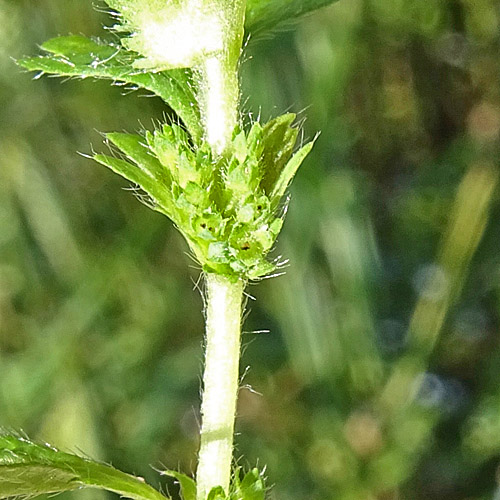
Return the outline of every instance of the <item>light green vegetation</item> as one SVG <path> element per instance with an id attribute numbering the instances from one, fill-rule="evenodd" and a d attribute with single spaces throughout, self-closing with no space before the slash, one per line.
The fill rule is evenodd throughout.
<path id="1" fill-rule="evenodd" d="M 498 314 L 500 301 L 498 245 L 500 231 L 498 198 L 499 104 L 498 11 L 493 0 L 470 1 L 344 0 L 293 23 L 280 20 L 294 2 L 280 2 L 265 16 L 251 14 L 268 2 L 247 5 L 245 51 L 240 64 L 242 125 L 246 139 L 255 121 L 263 127 L 275 116 L 293 109 L 306 139 L 322 132 L 290 188 L 291 200 L 284 226 L 265 261 L 290 259 L 290 264 L 275 271 L 287 274 L 245 289 L 258 300 L 243 299 L 251 313 L 244 317 L 234 460 L 246 470 L 265 467 L 270 498 L 293 500 L 465 500 L 490 500 L 499 495 L 495 474 L 500 455 Z M 159 475 L 152 467 L 174 469 L 195 477 L 200 433 L 199 403 L 204 305 L 196 289 L 202 267 L 171 222 L 121 190 L 131 185 L 75 153 L 116 157 L 137 166 L 97 131 L 133 132 L 142 138 L 162 130 L 162 123 L 181 124 L 201 143 L 206 142 L 201 109 L 182 106 L 197 96 L 191 68 L 151 73 L 138 68 L 126 77 L 155 74 L 153 81 L 132 82 L 117 78 L 118 88 L 92 78 L 67 82 L 20 73 L 9 57 L 20 59 L 42 41 L 68 32 L 121 50 L 114 63 L 127 54 L 116 34 L 100 29 L 110 18 L 82 0 L 47 0 L 0 0 L 0 149 L 0 423 L 77 454 L 84 454 L 140 476 L 173 499 L 181 498 L 176 482 L 183 482 L 184 495 L 193 499 L 193 486 L 185 476 Z M 96 489 L 63 492 L 61 499 L 104 499 L 108 493 Z M 190 96 L 176 104 L 170 90 L 185 79 L 191 82 Z M 165 94 L 159 98 L 137 98 L 160 91 L 150 87 L 158 79 Z M 136 189 L 134 193 L 151 206 L 150 197 Z M 111 61 L 86 71 L 105 71 Z M 272 334 L 250 334 L 268 328 Z"/>

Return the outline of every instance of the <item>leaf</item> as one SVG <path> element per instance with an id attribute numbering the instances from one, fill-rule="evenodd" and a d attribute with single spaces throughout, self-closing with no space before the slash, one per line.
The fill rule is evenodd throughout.
<path id="1" fill-rule="evenodd" d="M 139 135 L 135 134 L 119 133 L 115 132 L 106 134 L 106 138 L 118 148 L 131 160 L 135 163 L 150 176 L 159 181 L 170 184 L 170 175 L 163 165 L 159 162 L 157 158 L 151 154 L 150 149 L 144 144 L 145 138 Z"/>
<path id="2" fill-rule="evenodd" d="M 238 500 L 265 500 L 266 489 L 263 478 L 257 468 L 255 468 L 246 473 L 242 481 L 240 483 L 238 476 L 240 471 L 237 471 L 236 479 L 235 498 Z"/>
<path id="3" fill-rule="evenodd" d="M 251 35 L 259 34 L 266 31 L 272 30 L 285 23 L 290 22 L 308 13 L 331 4 L 338 0 L 247 0 L 245 23 L 245 27 L 247 31 Z"/>
<path id="4" fill-rule="evenodd" d="M 292 155 L 299 131 L 291 126 L 297 116 L 292 113 L 287 113 L 276 118 L 267 123 L 263 128 L 262 145 L 263 143 L 263 152 L 261 160 L 263 171 L 263 177 L 261 185 L 265 192 L 269 193 L 277 181 L 284 167 Z"/>
<path id="5" fill-rule="evenodd" d="M 207 497 L 207 500 L 227 500 L 227 497 L 224 491 L 224 489 L 220 486 L 218 486 L 211 489 Z"/>
<path id="6" fill-rule="evenodd" d="M 286 165 L 279 177 L 271 193 L 270 197 L 272 205 L 276 205 L 284 194 L 289 184 L 300 166 L 313 147 L 315 140 L 312 140 L 297 151 Z"/>
<path id="7" fill-rule="evenodd" d="M 109 79 L 135 85 L 150 91 L 162 98 L 174 111 L 181 119 L 195 140 L 200 139 L 202 132 L 198 108 L 194 105 L 196 101 L 190 80 L 191 75 L 188 70 L 175 70 L 160 72 L 148 72 L 136 69 L 132 66 L 138 56 L 124 49 L 121 45 L 105 43 L 99 40 L 77 35 L 72 35 L 50 39 L 40 47 L 48 54 L 41 56 L 21 59 L 17 62 L 26 69 L 61 76 L 87 78 Z"/>
<path id="8" fill-rule="evenodd" d="M 140 479 L 117 470 L 110 466 L 59 451 L 47 445 L 36 444 L 24 438 L 12 435 L 0 435 L 0 499 L 12 497 L 30 497 L 41 494 L 56 493 L 73 490 L 78 488 L 85 487 L 104 489 L 134 500 L 166 500 L 164 496 Z"/>
<path id="9" fill-rule="evenodd" d="M 157 210 L 172 218 L 172 214 L 174 209 L 171 193 L 168 189 L 164 189 L 163 185 L 158 182 L 145 170 L 124 160 L 101 154 L 97 154 L 92 158 L 99 163 L 109 168 L 116 173 L 133 183 L 137 185 L 148 194 L 157 205 L 151 207 Z"/>
<path id="10" fill-rule="evenodd" d="M 167 471 L 162 471 L 162 474 L 175 478 L 179 482 L 182 496 L 183 500 L 196 500 L 196 485 L 195 481 L 191 478 L 179 472 L 170 470 L 165 470 Z"/>

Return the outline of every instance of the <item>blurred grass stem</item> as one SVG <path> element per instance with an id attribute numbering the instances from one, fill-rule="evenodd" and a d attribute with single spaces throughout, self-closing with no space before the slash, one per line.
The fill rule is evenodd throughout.
<path id="1" fill-rule="evenodd" d="M 241 280 L 234 282 L 225 277 L 213 274 L 206 274 L 207 293 L 205 369 L 203 384 L 201 442 L 197 475 L 197 500 L 205 500 L 211 489 L 216 486 L 222 486 L 227 493 L 230 479 L 233 444 L 234 423 L 239 380 L 240 337 L 242 299 L 244 284 Z"/>
<path id="2" fill-rule="evenodd" d="M 432 276 L 428 289 L 441 290 L 438 296 L 421 295 L 417 303 L 410 324 L 409 331 L 408 352 L 398 360 L 382 393 L 382 400 L 388 411 L 405 407 L 415 395 L 415 381 L 420 374 L 425 372 L 428 361 L 437 342 L 450 309 L 459 295 L 466 277 L 472 259 L 482 238 L 488 219 L 490 209 L 498 182 L 498 173 L 493 164 L 483 163 L 471 167 L 464 177 L 457 191 L 447 230 L 440 247 L 437 261 L 438 269 L 444 273 L 445 283 L 440 285 L 441 278 L 438 272 Z"/>

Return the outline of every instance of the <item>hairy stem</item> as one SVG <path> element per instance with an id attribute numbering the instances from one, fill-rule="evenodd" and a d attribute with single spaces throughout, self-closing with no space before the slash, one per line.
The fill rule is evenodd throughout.
<path id="1" fill-rule="evenodd" d="M 201 442 L 197 475 L 197 500 L 205 500 L 212 487 L 221 486 L 228 492 L 230 479 L 233 445 L 234 424 L 239 380 L 240 337 L 242 305 L 242 299 L 244 284 L 241 280 L 234 282 L 225 277 L 213 274 L 207 274 L 206 279 L 207 292 L 205 369 L 203 383 Z"/>
<path id="2" fill-rule="evenodd" d="M 201 440 L 197 476 L 197 500 L 205 500 L 211 489 L 221 485 L 227 494 L 230 483 L 235 415 L 239 380 L 239 371 L 242 297 L 244 286 L 243 280 L 232 281 L 226 277 L 208 273 L 206 277 L 207 292 L 205 365 L 201 411 L 202 415 Z M 201 111 L 205 139 L 217 155 L 228 153 L 232 143 L 232 134 L 238 123 L 240 92 L 238 74 L 238 62 L 241 50 L 246 0 L 218 0 L 218 19 L 225 38 L 224 50 L 205 59 L 196 70 L 198 89 L 198 100 Z"/>
<path id="3" fill-rule="evenodd" d="M 201 411 L 202 415 L 201 440 L 197 476 L 197 500 L 205 500 L 213 487 L 222 486 L 225 492 L 229 492 L 232 459 L 234 426 L 239 379 L 239 370 L 242 300 L 244 285 L 242 280 L 232 281 L 226 277 L 210 273 L 206 275 L 207 292 L 205 365 Z M 197 69 L 198 99 L 201 111 L 205 139 L 217 155 L 224 155 L 230 151 L 233 132 L 238 123 L 240 92 L 238 74 L 238 62 L 241 51 L 246 0 L 217 0 L 219 28 L 224 31 L 224 50 L 207 58 Z"/>
<path id="4" fill-rule="evenodd" d="M 213 5 L 216 10 L 215 22 L 224 40 L 224 46 L 223 50 L 207 57 L 196 69 L 195 74 L 197 78 L 198 94 L 197 99 L 200 106 L 204 131 L 205 139 L 212 147 L 216 154 L 221 155 L 225 153 L 230 145 L 233 131 L 238 123 L 240 92 L 238 74 L 238 64 L 243 40 L 246 0 L 234 0 L 230 2 L 226 0 L 216 0 Z"/>
<path id="5" fill-rule="evenodd" d="M 226 151 L 231 141 L 232 133 L 238 122 L 239 88 L 237 72 L 227 64 L 223 57 L 214 56 L 206 59 L 199 70 L 200 99 L 203 123 L 205 131 L 205 139 L 212 147 L 216 154 L 221 155 Z"/>

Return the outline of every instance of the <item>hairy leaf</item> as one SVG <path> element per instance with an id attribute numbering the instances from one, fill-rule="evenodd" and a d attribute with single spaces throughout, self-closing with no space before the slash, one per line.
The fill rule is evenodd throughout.
<path id="1" fill-rule="evenodd" d="M 119 24 L 114 26 L 116 30 L 128 33 L 121 41 L 124 47 L 143 56 L 134 62 L 135 67 L 163 70 L 174 68 L 196 67 L 208 57 L 223 54 L 227 61 L 232 60 L 232 64 L 236 64 L 239 57 L 243 36 L 243 19 L 245 11 L 245 0 L 107 0 L 107 4 L 118 12 Z"/>
<path id="2" fill-rule="evenodd" d="M 195 481 L 191 478 L 179 472 L 170 470 L 165 470 L 167 471 L 162 471 L 162 474 L 175 478 L 179 483 L 183 500 L 196 500 L 196 485 Z"/>
<path id="3" fill-rule="evenodd" d="M 165 189 L 163 185 L 155 180 L 145 169 L 121 159 L 101 154 L 97 154 L 92 158 L 99 163 L 107 167 L 124 178 L 137 185 L 151 197 L 148 204 L 156 210 L 161 212 L 172 218 L 174 207 L 171 195 L 169 191 Z"/>
<path id="4" fill-rule="evenodd" d="M 300 166 L 313 147 L 315 141 L 313 140 L 305 145 L 296 152 L 286 165 L 279 177 L 270 196 L 272 203 L 275 204 L 279 201 L 284 194 L 289 184 Z"/>
<path id="5" fill-rule="evenodd" d="M 115 132 L 106 134 L 106 138 L 119 149 L 143 171 L 153 178 L 159 181 L 168 181 L 170 176 L 166 169 L 151 152 L 149 148 L 145 143 L 145 138 L 139 135 L 135 134 L 119 133 Z"/>
<path id="6" fill-rule="evenodd" d="M 245 28 L 251 35 L 274 29 L 303 15 L 333 3 L 338 0 L 247 0 Z"/>
<path id="7" fill-rule="evenodd" d="M 266 193 L 271 192 L 279 177 L 284 167 L 292 155 L 296 142 L 298 134 L 298 130 L 291 126 L 297 116 L 292 113 L 287 113 L 276 118 L 268 122 L 263 128 L 262 142 L 263 148 L 263 153 L 261 158 L 263 173 L 262 186 Z"/>
<path id="8" fill-rule="evenodd" d="M 256 467 L 245 474 L 244 478 L 240 481 L 239 477 L 240 471 L 238 470 L 235 476 L 235 493 L 233 496 L 238 500 L 265 500 L 266 489 L 263 476 Z"/>
<path id="9" fill-rule="evenodd" d="M 30 497 L 41 494 L 56 493 L 73 490 L 78 488 L 85 487 L 104 489 L 134 500 L 166 500 L 164 496 L 147 484 L 142 479 L 127 474 L 113 468 L 113 467 L 70 454 L 59 451 L 47 445 L 36 444 L 24 438 L 12 435 L 0 435 L 0 499 L 12 497 Z"/>
<path id="10" fill-rule="evenodd" d="M 134 69 L 132 65 L 138 56 L 126 50 L 120 44 L 111 44 L 81 36 L 74 35 L 55 38 L 47 41 L 40 47 L 48 54 L 40 56 L 22 59 L 18 61 L 20 65 L 31 71 L 38 71 L 49 74 L 71 77 L 107 79 L 137 86 L 150 91 L 162 98 L 178 115 L 195 139 L 201 137 L 201 130 L 199 112 L 195 105 L 196 101 L 190 85 L 190 72 L 186 70 L 174 70 L 162 72 L 150 72 Z"/>

